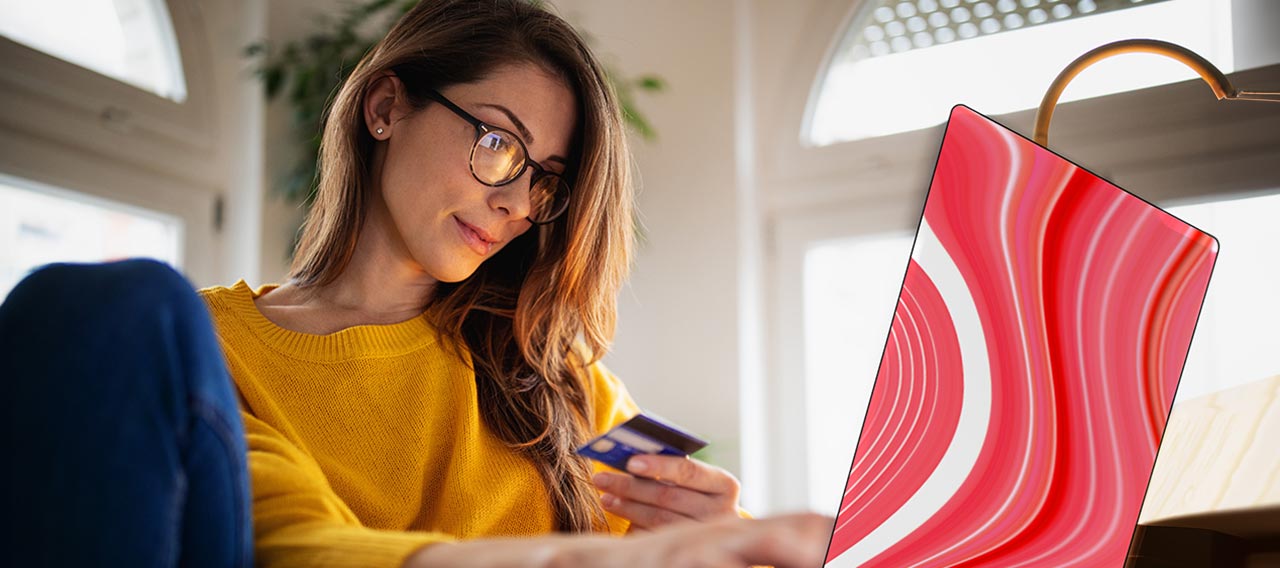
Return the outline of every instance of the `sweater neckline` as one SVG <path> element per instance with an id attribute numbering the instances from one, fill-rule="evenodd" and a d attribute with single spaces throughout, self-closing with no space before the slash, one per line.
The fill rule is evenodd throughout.
<path id="1" fill-rule="evenodd" d="M 266 317 L 253 300 L 277 288 L 279 284 L 264 284 L 254 291 L 242 278 L 230 288 L 229 304 L 239 316 L 266 344 L 283 353 L 308 360 L 336 361 L 355 358 L 397 356 L 428 346 L 436 340 L 436 334 L 425 313 L 397 323 L 357 325 L 324 335 L 301 332 L 281 327 Z"/>

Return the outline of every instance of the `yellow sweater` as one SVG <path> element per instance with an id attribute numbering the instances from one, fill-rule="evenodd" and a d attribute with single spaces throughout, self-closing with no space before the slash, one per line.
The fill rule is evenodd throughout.
<path id="1" fill-rule="evenodd" d="M 247 441 L 258 565 L 399 566 L 409 554 L 425 544 L 480 537 L 546 534 L 554 530 L 549 497 L 532 463 L 510 450 L 481 422 L 473 373 L 437 341 L 424 316 L 396 324 L 359 326 L 322 336 L 294 332 L 275 325 L 258 311 L 252 299 L 274 288 L 271 284 L 254 291 L 242 280 L 232 286 L 207 288 L 200 292 L 210 309 L 233 380 L 239 391 Z M 602 432 L 640 412 L 620 381 L 598 362 L 589 368 L 595 431 Z M 629 523 L 625 519 L 606 513 L 612 534 L 625 533 Z"/>

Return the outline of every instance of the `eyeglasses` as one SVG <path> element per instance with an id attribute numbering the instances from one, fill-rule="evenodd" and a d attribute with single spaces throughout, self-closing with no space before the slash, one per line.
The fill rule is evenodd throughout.
<path id="1" fill-rule="evenodd" d="M 528 220 L 534 224 L 548 224 L 564 213 L 568 205 L 570 189 L 566 181 L 559 175 L 549 171 L 528 157 L 528 152 L 521 138 L 509 131 L 483 122 L 465 111 L 436 91 L 430 90 L 429 96 L 475 127 L 476 135 L 470 153 L 470 171 L 476 180 L 491 187 L 498 187 L 511 183 L 520 177 L 527 168 L 533 168 L 530 184 L 530 209 Z"/>

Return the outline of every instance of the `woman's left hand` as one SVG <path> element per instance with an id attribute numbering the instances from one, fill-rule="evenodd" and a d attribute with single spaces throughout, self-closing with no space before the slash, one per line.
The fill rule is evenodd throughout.
<path id="1" fill-rule="evenodd" d="M 611 472 L 601 472 L 593 475 L 593 483 L 603 491 L 602 502 L 606 510 L 631 520 L 633 530 L 647 530 L 669 524 L 691 521 L 706 521 L 725 516 L 737 516 L 740 482 L 726 470 L 686 457 L 659 455 L 635 455 L 628 460 L 627 469 L 633 475 Z"/>

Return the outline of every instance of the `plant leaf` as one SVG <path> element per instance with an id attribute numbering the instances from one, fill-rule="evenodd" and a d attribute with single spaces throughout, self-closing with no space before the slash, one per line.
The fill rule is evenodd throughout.
<path id="1" fill-rule="evenodd" d="M 282 68 L 278 67 L 267 67 L 262 70 L 265 90 L 268 100 L 274 100 L 278 95 L 284 79 L 284 72 Z"/>
<path id="2" fill-rule="evenodd" d="M 653 92 L 660 92 L 666 90 L 666 83 L 662 78 L 655 75 L 643 75 L 635 80 L 635 85 L 642 90 Z"/>

